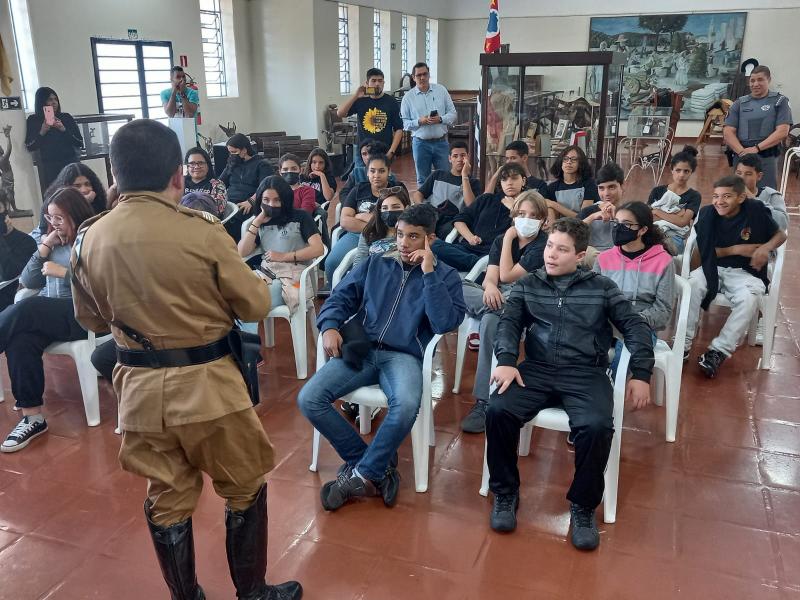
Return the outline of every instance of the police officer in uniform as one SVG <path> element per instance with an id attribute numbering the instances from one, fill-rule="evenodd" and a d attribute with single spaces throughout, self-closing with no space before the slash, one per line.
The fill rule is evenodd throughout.
<path id="1" fill-rule="evenodd" d="M 256 321 L 265 317 L 270 308 L 270 293 L 262 280 L 244 264 L 224 227 L 212 215 L 178 206 L 184 189 L 179 141 L 173 131 L 156 121 L 142 119 L 126 124 L 114 134 L 110 151 L 112 169 L 121 197 L 117 208 L 88 222 L 75 244 L 72 257 L 75 316 L 85 328 L 102 332 L 111 324 L 119 359 L 113 376 L 123 434 L 120 458 L 122 468 L 149 480 L 145 512 L 161 569 L 173 600 L 197 600 L 205 597 L 196 577 L 191 517 L 201 492 L 203 471 L 211 477 L 216 492 L 226 500 L 226 548 L 231 576 L 240 600 L 293 600 L 303 597 L 299 582 L 266 585 L 267 501 L 264 474 L 274 466 L 273 449 L 252 406 L 242 374 L 232 355 L 229 334 L 235 320 Z"/>
<path id="2" fill-rule="evenodd" d="M 747 154 L 756 153 L 761 157 L 764 170 L 763 185 L 777 189 L 777 161 L 780 154 L 780 145 L 787 136 L 792 122 L 791 108 L 788 98 L 777 92 L 770 91 L 771 74 L 768 66 L 760 65 L 752 70 L 749 80 L 751 93 L 736 100 L 731 107 L 725 121 L 723 136 L 725 144 L 734 155 L 734 169 L 739 158 Z"/>

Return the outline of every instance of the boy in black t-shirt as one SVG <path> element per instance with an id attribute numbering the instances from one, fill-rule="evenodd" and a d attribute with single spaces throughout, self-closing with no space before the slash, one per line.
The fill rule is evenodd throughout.
<path id="1" fill-rule="evenodd" d="M 36 250 L 38 246 L 32 237 L 14 228 L 13 223 L 8 214 L 10 204 L 4 191 L 0 189 L 0 283 L 10 281 L 19 276 Z M 13 304 L 18 285 L 14 283 L 10 283 L 0 288 L 0 311 Z"/>
<path id="2" fill-rule="evenodd" d="M 384 94 L 384 74 L 380 69 L 372 68 L 366 72 L 366 83 L 358 88 L 354 94 L 343 104 L 337 110 L 337 115 L 341 118 L 352 115 L 357 115 L 358 131 L 358 139 L 359 143 L 366 139 L 375 139 L 380 141 L 388 147 L 386 154 L 389 159 L 393 158 L 401 142 L 403 133 L 403 124 L 400 114 L 400 105 L 394 97 Z"/>
<path id="3" fill-rule="evenodd" d="M 454 227 L 462 237 L 460 241 L 450 244 L 438 238 L 431 248 L 438 259 L 460 271 L 468 271 L 484 256 L 488 254 L 494 239 L 505 232 L 512 224 L 510 212 L 516 198 L 524 188 L 526 180 L 523 167 L 518 164 L 507 164 L 502 167 L 499 177 L 503 192 L 499 194 L 481 194 L 470 206 L 464 206 L 461 211 L 453 220 Z"/>
<path id="4" fill-rule="evenodd" d="M 516 140 L 508 144 L 505 148 L 504 152 L 505 164 L 514 163 L 522 165 L 524 169 L 526 177 L 526 184 L 525 189 L 535 190 L 543 196 L 546 196 L 547 185 L 546 182 L 531 175 L 528 167 L 529 151 L 528 145 L 524 141 Z M 484 191 L 487 193 L 498 193 L 501 191 L 498 179 L 502 164 L 488 181 Z"/>
<path id="5" fill-rule="evenodd" d="M 725 324 L 698 362 L 702 371 L 710 378 L 715 378 L 723 361 L 731 355 L 744 335 L 768 284 L 767 267 L 770 253 L 785 242 L 786 234 L 779 229 L 768 208 L 760 201 L 747 198 L 743 180 L 735 176 L 726 176 L 715 183 L 711 206 L 702 207 L 696 226 L 698 251 L 703 266 L 692 271 L 689 280 L 691 287 L 691 297 L 686 336 L 686 347 L 687 356 L 697 328 L 701 307 L 706 310 L 718 293 L 723 294 L 732 305 L 732 310 Z"/>
<path id="6" fill-rule="evenodd" d="M 450 150 L 448 159 L 451 167 L 450 171 L 438 170 L 433 171 L 418 190 L 412 193 L 411 200 L 415 203 L 421 203 L 426 200 L 437 209 L 438 215 L 436 230 L 436 234 L 439 239 L 445 239 L 453 227 L 452 222 L 454 218 L 463 207 L 471 205 L 479 194 L 479 181 L 471 176 L 471 166 L 468 156 L 468 145 L 462 141 L 457 141 L 450 144 Z"/>

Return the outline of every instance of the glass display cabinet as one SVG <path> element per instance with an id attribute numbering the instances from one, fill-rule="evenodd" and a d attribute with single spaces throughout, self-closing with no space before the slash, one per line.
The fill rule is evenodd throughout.
<path id="1" fill-rule="evenodd" d="M 529 169 L 533 175 L 546 180 L 548 170 L 554 158 L 568 145 L 575 144 L 585 149 L 594 169 L 616 158 L 621 93 L 626 54 L 617 52 L 596 52 L 497 53 L 481 55 L 482 80 L 478 111 L 481 126 L 476 129 L 480 179 L 483 184 L 502 161 L 505 145 L 514 140 L 524 140 L 529 146 Z"/>

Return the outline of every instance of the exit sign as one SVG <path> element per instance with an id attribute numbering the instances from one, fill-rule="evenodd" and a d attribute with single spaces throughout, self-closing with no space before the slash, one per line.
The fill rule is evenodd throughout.
<path id="1" fill-rule="evenodd" d="M 0 110 L 21 110 L 22 108 L 21 97 L 0 97 Z"/>

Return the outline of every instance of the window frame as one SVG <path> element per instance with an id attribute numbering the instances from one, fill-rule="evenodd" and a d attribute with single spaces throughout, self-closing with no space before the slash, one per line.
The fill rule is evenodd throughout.
<path id="1" fill-rule="evenodd" d="M 99 113 L 104 114 L 103 97 L 101 89 L 100 72 L 97 51 L 97 44 L 108 44 L 134 46 L 136 51 L 137 68 L 139 83 L 139 96 L 143 118 L 151 118 L 147 98 L 147 90 L 146 71 L 144 67 L 144 59 L 142 50 L 145 46 L 152 47 L 169 47 L 169 63 L 174 66 L 174 55 L 171 41 L 156 41 L 128 40 L 97 37 L 90 37 L 95 83 Z"/>
<path id="2" fill-rule="evenodd" d="M 382 44 L 381 19 L 380 10 L 375 7 L 373 17 L 373 63 L 376 68 L 383 70 L 382 57 Z"/>
<path id="3" fill-rule="evenodd" d="M 339 67 L 339 85 L 340 95 L 350 95 L 352 88 L 352 79 L 350 59 L 351 59 L 350 44 L 350 24 L 349 5 L 342 3 L 338 3 L 337 32 L 337 40 Z"/>
<path id="4" fill-rule="evenodd" d="M 200 29 L 201 39 L 201 47 L 203 58 L 206 92 L 207 98 L 225 98 L 230 95 L 225 50 L 225 41 L 223 17 L 223 9 L 221 0 L 209 0 L 215 5 L 215 10 L 202 9 L 201 0 L 197 0 L 201 17 Z M 203 31 L 211 29 L 203 24 L 202 17 L 203 14 L 210 15 L 214 15 L 217 25 L 214 29 L 218 38 L 218 40 L 207 42 L 203 36 Z M 218 54 L 212 57 L 205 52 L 204 45 L 207 43 L 214 43 L 218 49 Z M 209 64 L 206 59 L 210 57 L 216 61 L 219 66 L 217 70 L 209 70 Z M 220 85 L 220 95 L 210 95 L 209 90 L 211 85 L 215 86 Z M 219 73 L 219 77 L 218 81 L 210 83 L 209 77 L 209 73 L 215 74 Z"/>
<path id="5" fill-rule="evenodd" d="M 409 32 L 408 27 L 408 16 L 405 14 L 401 14 L 401 68 L 404 74 L 409 73 L 410 66 L 408 56 L 408 36 Z"/>

